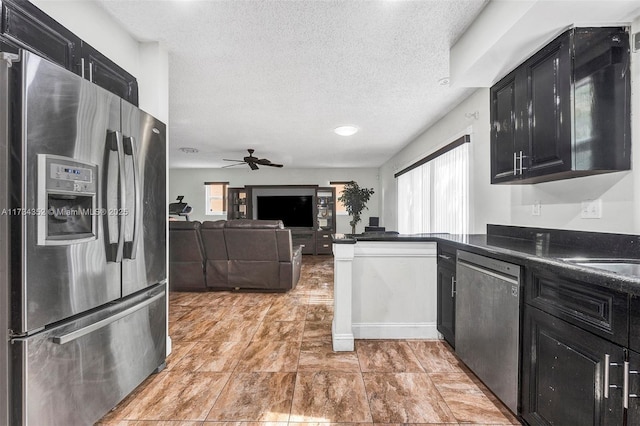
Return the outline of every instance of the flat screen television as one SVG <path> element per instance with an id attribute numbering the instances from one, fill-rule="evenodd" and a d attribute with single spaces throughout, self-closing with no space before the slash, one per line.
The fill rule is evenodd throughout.
<path id="1" fill-rule="evenodd" d="M 257 196 L 257 218 L 261 220 L 282 220 L 285 227 L 291 228 L 294 227 L 308 227 L 310 228 L 314 226 L 313 207 L 313 195 L 307 195 L 295 196 L 287 195 L 281 195 L 277 196 Z"/>

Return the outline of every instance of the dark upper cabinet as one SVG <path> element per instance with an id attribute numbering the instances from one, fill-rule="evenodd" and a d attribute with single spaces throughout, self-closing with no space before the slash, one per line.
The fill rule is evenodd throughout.
<path id="1" fill-rule="evenodd" d="M 455 335 L 456 277 L 455 262 L 456 264 L 456 253 L 455 248 L 438 243 L 438 249 L 437 272 L 437 329 L 451 346 L 455 348 Z"/>
<path id="2" fill-rule="evenodd" d="M 523 65 L 527 98 L 528 121 L 522 151 L 519 155 L 520 174 L 524 174 L 525 166 L 527 177 L 536 177 L 571 170 L 571 59 L 570 50 L 572 33 L 565 33 L 535 55 Z"/>
<path id="3" fill-rule="evenodd" d="M 622 389 L 625 354 L 623 348 L 535 308 L 525 305 L 524 319 L 521 415 L 531 425 L 579 425 L 583 426 L 622 425 L 624 413 Z M 605 389 L 607 385 L 616 387 L 609 387 L 609 394 L 605 396 Z"/>
<path id="4" fill-rule="evenodd" d="M 79 60 L 79 54 L 81 46 L 81 40 L 70 31 L 29 2 L 17 0 L 2 0 L 2 16 L 1 31 L 4 38 L 15 45 L 33 52 L 80 75 Z"/>
<path id="5" fill-rule="evenodd" d="M 522 85 L 522 79 L 515 77 L 522 72 L 515 71 L 507 76 L 491 89 L 491 114 L 493 126 L 492 130 L 491 157 L 492 183 L 496 183 L 513 180 L 517 173 L 517 153 L 523 149 L 520 135 L 522 131 L 525 96 L 525 91 L 521 88 L 516 88 L 517 83 Z"/>
<path id="6" fill-rule="evenodd" d="M 82 61 L 84 77 L 101 87 L 119 96 L 134 105 L 138 106 L 138 88 L 137 81 L 134 77 L 98 51 L 86 43 L 82 41 Z"/>
<path id="7" fill-rule="evenodd" d="M 90 46 L 74 34 L 38 8 L 26 0 L 0 0 L 2 7 L 2 20 L 0 24 L 0 45 L 3 49 L 22 48 L 35 53 L 89 80 L 133 104 L 138 106 L 138 86 L 135 78 L 95 49 Z"/>
<path id="8" fill-rule="evenodd" d="M 630 99 L 629 36 L 625 28 L 575 28 L 563 33 L 490 89 L 491 136 L 491 183 L 534 183 L 630 169 Z"/>

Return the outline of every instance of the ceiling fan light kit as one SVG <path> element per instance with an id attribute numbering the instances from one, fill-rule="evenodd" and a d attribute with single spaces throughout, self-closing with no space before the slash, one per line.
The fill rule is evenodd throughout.
<path id="1" fill-rule="evenodd" d="M 252 155 L 256 151 L 253 149 L 248 149 L 249 156 L 245 156 L 242 160 L 224 159 L 222 161 L 232 161 L 237 163 L 222 167 L 224 168 L 233 167 L 235 166 L 247 164 L 251 170 L 257 170 L 259 169 L 258 165 L 281 168 L 284 166 L 281 164 L 276 164 L 265 158 L 260 159 Z"/>

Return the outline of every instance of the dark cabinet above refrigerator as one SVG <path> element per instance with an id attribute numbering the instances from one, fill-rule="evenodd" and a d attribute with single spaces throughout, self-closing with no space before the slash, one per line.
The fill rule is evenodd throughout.
<path id="1" fill-rule="evenodd" d="M 138 86 L 136 78 L 123 69 L 31 3 L 25 0 L 0 0 L 2 8 L 0 27 L 0 45 L 3 51 L 15 51 L 19 48 L 23 48 L 47 59 L 115 94 L 134 105 L 138 106 Z"/>
<path id="2" fill-rule="evenodd" d="M 630 102 L 629 35 L 625 28 L 573 28 L 562 34 L 493 86 L 490 91 L 491 137 L 491 184 L 508 183 L 514 184 L 535 183 L 630 169 Z"/>

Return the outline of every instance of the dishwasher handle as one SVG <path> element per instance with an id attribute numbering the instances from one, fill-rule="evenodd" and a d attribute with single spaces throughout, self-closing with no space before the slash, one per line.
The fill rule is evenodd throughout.
<path id="1" fill-rule="evenodd" d="M 462 266 L 470 269 L 482 274 L 490 276 L 500 280 L 505 281 L 513 285 L 519 285 L 519 281 L 518 278 L 500 273 L 471 263 L 466 262 L 462 260 L 458 259 L 457 266 Z"/>

